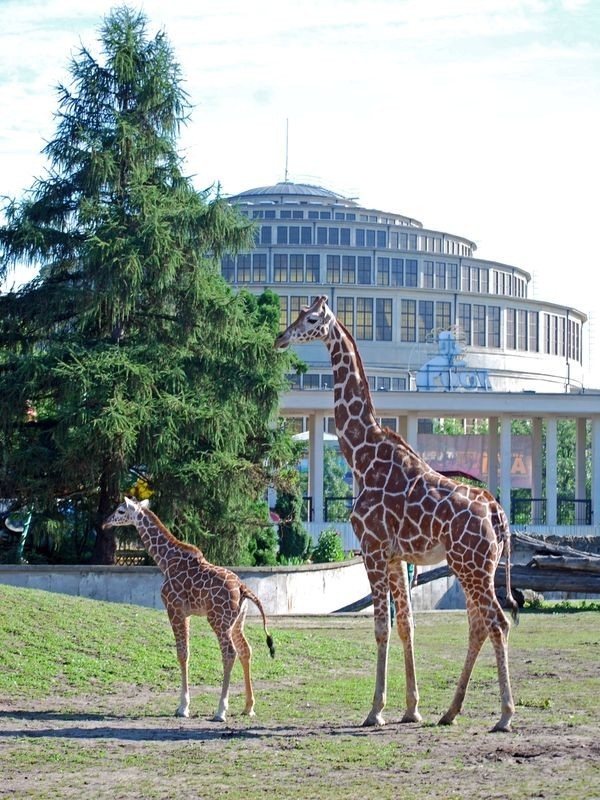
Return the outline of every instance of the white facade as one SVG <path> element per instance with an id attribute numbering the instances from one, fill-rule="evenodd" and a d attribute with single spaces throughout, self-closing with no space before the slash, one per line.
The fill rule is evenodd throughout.
<path id="1" fill-rule="evenodd" d="M 232 284 L 258 291 L 270 288 L 281 297 L 281 329 L 295 319 L 299 309 L 317 294 L 326 294 L 335 313 L 356 338 L 373 391 L 413 390 L 416 371 L 436 353 L 439 331 L 453 330 L 471 368 L 487 371 L 492 391 L 562 392 L 582 389 L 582 329 L 587 317 L 575 309 L 528 298 L 530 274 L 518 267 L 475 258 L 476 243 L 459 235 L 424 228 L 419 221 L 401 214 L 364 208 L 355 201 L 318 187 L 285 182 L 249 190 L 228 199 L 257 225 L 256 245 L 252 252 L 222 259 L 222 273 Z M 299 389 L 331 389 L 331 373 L 326 351 L 317 344 L 304 346 L 301 357 L 309 364 L 309 373 L 297 379 Z M 480 390 L 476 384 L 464 390 Z"/>

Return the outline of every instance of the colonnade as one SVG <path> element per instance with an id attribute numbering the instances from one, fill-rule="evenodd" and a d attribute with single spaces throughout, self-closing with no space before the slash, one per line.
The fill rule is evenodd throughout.
<path id="1" fill-rule="evenodd" d="M 522 397 L 518 395 L 520 401 L 517 415 L 504 411 L 487 415 L 475 414 L 476 408 L 466 409 L 462 402 L 459 416 L 457 405 L 452 409 L 443 406 L 440 399 L 438 412 L 433 414 L 434 408 L 414 410 L 403 413 L 389 402 L 391 398 L 386 395 L 383 411 L 386 418 L 397 416 L 398 431 L 414 449 L 418 451 L 417 431 L 419 418 L 455 417 L 488 419 L 488 468 L 487 483 L 490 493 L 498 495 L 509 517 L 511 512 L 511 468 L 512 464 L 511 423 L 514 418 L 529 418 L 532 423 L 532 454 L 531 497 L 537 499 L 544 498 L 546 502 L 545 526 L 557 525 L 558 487 L 558 420 L 568 418 L 576 420 L 576 433 L 573 463 L 575 499 L 586 500 L 587 425 L 589 420 L 591 428 L 591 487 L 592 525 L 600 527 L 600 453 L 600 394 L 586 396 L 591 402 L 582 403 L 575 400 L 583 395 L 543 395 L 554 400 L 558 413 L 539 412 L 535 407 L 535 397 L 531 399 L 531 414 L 524 413 Z M 319 408 L 307 409 L 306 404 L 310 392 L 296 392 L 305 396 L 295 404 L 287 402 L 282 413 L 294 417 L 293 404 L 308 417 L 309 443 L 309 494 L 312 499 L 312 521 L 324 522 L 323 456 L 324 452 L 323 435 L 325 419 L 333 414 L 333 409 Z M 540 514 L 540 509 L 534 509 L 533 523 L 540 522 L 535 516 Z M 546 445 L 545 453 L 542 446 L 544 425 Z M 314 401 L 323 392 L 313 394 Z M 413 397 L 419 393 L 408 393 Z M 456 400 L 466 396 L 460 394 Z"/>

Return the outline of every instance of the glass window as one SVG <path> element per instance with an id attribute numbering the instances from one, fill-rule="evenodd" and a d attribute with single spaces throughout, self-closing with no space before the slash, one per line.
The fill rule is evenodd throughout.
<path id="1" fill-rule="evenodd" d="M 287 226 L 277 226 L 277 244 L 288 244 L 288 230 Z"/>
<path id="2" fill-rule="evenodd" d="M 274 282 L 288 282 L 288 258 L 287 254 L 274 254 L 273 271 L 273 278 Z"/>
<path id="3" fill-rule="evenodd" d="M 385 257 L 377 257 L 377 285 L 382 286 L 389 286 L 390 284 L 389 265 L 390 259 Z"/>
<path id="4" fill-rule="evenodd" d="M 387 236 L 385 230 L 377 230 L 376 235 L 376 244 L 377 248 L 387 248 Z"/>
<path id="5" fill-rule="evenodd" d="M 328 230 L 328 241 L 330 245 L 339 245 L 339 229 L 335 227 L 330 227 Z"/>
<path id="6" fill-rule="evenodd" d="M 458 290 L 458 265 L 455 263 L 447 263 L 447 269 L 446 273 L 447 277 L 446 284 L 446 288 L 449 290 Z"/>
<path id="7" fill-rule="evenodd" d="M 270 245 L 272 242 L 272 227 L 270 226 L 262 225 L 260 229 L 260 243 L 263 245 Z"/>
<path id="8" fill-rule="evenodd" d="M 293 295 L 289 297 L 290 319 L 292 321 L 296 320 L 302 309 L 308 305 L 308 296 L 304 295 Z"/>
<path id="9" fill-rule="evenodd" d="M 355 232 L 356 247 L 361 247 L 365 246 L 365 229 L 357 229 Z"/>
<path id="10" fill-rule="evenodd" d="M 392 302 L 391 298 L 376 298 L 376 340 L 381 341 L 392 341 Z"/>
<path id="11" fill-rule="evenodd" d="M 500 307 L 494 306 L 489 306 L 487 310 L 488 324 L 488 346 L 498 348 L 501 346 L 501 335 L 500 322 L 501 316 L 500 311 Z"/>
<path id="12" fill-rule="evenodd" d="M 280 313 L 279 330 L 282 331 L 286 330 L 288 323 L 288 298 L 280 295 L 279 297 L 280 307 Z"/>
<path id="13" fill-rule="evenodd" d="M 480 268 L 480 289 L 481 293 L 489 293 L 489 269 Z"/>
<path id="14" fill-rule="evenodd" d="M 299 226 L 290 226 L 288 230 L 289 236 L 289 244 L 300 244 L 300 230 Z"/>
<path id="15" fill-rule="evenodd" d="M 301 283 L 304 282 L 304 256 L 300 254 L 291 254 L 289 257 L 289 278 L 290 282 L 297 282 Z"/>
<path id="16" fill-rule="evenodd" d="M 506 308 L 506 347 L 509 349 L 516 349 L 516 310 L 512 308 Z"/>
<path id="17" fill-rule="evenodd" d="M 267 280 L 267 259 L 266 254 L 258 253 L 254 253 L 252 256 L 252 268 L 253 272 L 252 279 L 254 283 L 265 283 Z"/>
<path id="18" fill-rule="evenodd" d="M 342 324 L 352 333 L 353 332 L 354 312 L 354 298 L 348 297 L 337 297 L 337 317 Z"/>
<path id="19" fill-rule="evenodd" d="M 308 219 L 318 219 L 318 212 L 316 211 L 308 211 Z"/>
<path id="20" fill-rule="evenodd" d="M 479 304 L 474 304 L 472 308 L 473 330 L 473 344 L 477 346 L 484 347 L 486 346 L 486 309 L 485 305 Z"/>
<path id="21" fill-rule="evenodd" d="M 306 283 L 320 283 L 320 256 L 317 254 L 312 254 L 310 255 L 306 255 Z"/>
<path id="22" fill-rule="evenodd" d="M 332 219 L 331 218 L 331 212 L 329 211 L 320 211 L 319 214 L 319 219 L 326 220 Z"/>
<path id="23" fill-rule="evenodd" d="M 537 352 L 539 348 L 538 312 L 530 311 L 528 314 L 528 349 L 533 352 Z"/>
<path id="24" fill-rule="evenodd" d="M 366 245 L 369 247 L 375 247 L 376 241 L 375 234 L 376 234 L 375 230 L 370 229 L 366 229 Z"/>
<path id="25" fill-rule="evenodd" d="M 317 226 L 317 244 L 322 245 L 327 245 L 327 227 Z"/>
<path id="26" fill-rule="evenodd" d="M 404 286 L 404 259 L 396 258 L 391 258 L 391 269 L 390 284 L 393 286 Z"/>
<path id="27" fill-rule="evenodd" d="M 402 342 L 416 342 L 416 301 L 409 299 L 401 299 L 401 314 L 400 337 Z"/>
<path id="28" fill-rule="evenodd" d="M 399 249 L 406 250 L 408 249 L 408 235 L 404 233 L 400 233 L 399 236 Z"/>
<path id="29" fill-rule="evenodd" d="M 237 282 L 249 283 L 251 280 L 251 258 L 250 254 L 240 254 L 237 258 Z"/>
<path id="30" fill-rule="evenodd" d="M 471 345 L 471 305 L 466 303 L 458 303 L 458 322 L 461 336 L 465 345 Z"/>
<path id="31" fill-rule="evenodd" d="M 340 255 L 327 255 L 326 283 L 340 283 Z"/>
<path id="32" fill-rule="evenodd" d="M 406 378 L 392 378 L 392 390 L 397 391 L 406 391 Z"/>
<path id="33" fill-rule="evenodd" d="M 418 342 L 425 342 L 429 340 L 433 329 L 433 301 L 424 301 L 420 300 L 418 306 Z"/>
<path id="34" fill-rule="evenodd" d="M 517 350 L 527 350 L 528 339 L 527 322 L 527 311 L 520 309 L 517 312 Z"/>
<path id="35" fill-rule="evenodd" d="M 449 330 L 451 326 L 451 303 L 447 301 L 437 301 L 435 309 L 436 313 L 436 319 L 435 326 L 438 331 L 445 330 Z"/>
<path id="36" fill-rule="evenodd" d="M 372 282 L 371 277 L 371 256 L 358 256 L 357 262 L 358 268 L 358 283 L 362 285 L 371 285 Z"/>
<path id="37" fill-rule="evenodd" d="M 349 284 L 354 284 L 356 281 L 356 256 L 344 255 L 342 258 L 342 283 Z"/>
<path id="38" fill-rule="evenodd" d="M 312 244 L 312 228 L 309 226 L 302 226 L 300 230 L 301 232 L 301 244 Z"/>
<path id="39" fill-rule="evenodd" d="M 340 228 L 340 244 L 344 246 L 350 246 L 350 228 Z"/>
<path id="40" fill-rule="evenodd" d="M 235 279 L 235 261 L 231 256 L 227 255 L 221 259 L 221 273 L 224 279 L 232 283 Z"/>
<path id="41" fill-rule="evenodd" d="M 446 289 L 446 266 L 445 262 L 436 262 L 435 267 L 435 288 L 442 289 Z"/>
<path id="42" fill-rule="evenodd" d="M 274 219 L 276 218 L 276 214 L 275 210 L 266 210 L 264 213 L 264 218 L 267 219 Z"/>
<path id="43" fill-rule="evenodd" d="M 427 260 L 424 261 L 423 278 L 423 288 L 434 288 L 434 262 Z"/>
<path id="44" fill-rule="evenodd" d="M 304 214 L 303 210 L 293 210 L 292 215 L 293 219 L 302 219 L 304 218 Z"/>
<path id="45" fill-rule="evenodd" d="M 358 297 L 356 303 L 356 336 L 357 340 L 369 340 L 373 339 L 373 298 L 368 298 Z"/>
<path id="46" fill-rule="evenodd" d="M 404 283 L 405 287 L 417 287 L 418 267 L 418 263 L 416 259 L 405 259 Z"/>
<path id="47" fill-rule="evenodd" d="M 320 389 L 320 374 L 305 373 L 303 376 L 303 389 Z"/>

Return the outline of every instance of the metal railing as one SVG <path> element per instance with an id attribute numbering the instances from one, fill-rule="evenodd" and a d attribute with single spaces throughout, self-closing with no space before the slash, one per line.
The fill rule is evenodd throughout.
<path id="1" fill-rule="evenodd" d="M 559 495 L 557 499 L 557 525 L 592 525 L 592 499 L 578 499 Z M 512 498 L 511 505 L 511 524 L 523 525 L 528 524 L 547 525 L 547 498 Z"/>

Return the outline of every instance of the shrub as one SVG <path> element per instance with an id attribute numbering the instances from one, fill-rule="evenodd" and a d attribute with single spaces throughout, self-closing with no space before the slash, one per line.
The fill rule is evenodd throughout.
<path id="1" fill-rule="evenodd" d="M 342 545 L 341 535 L 335 528 L 331 527 L 320 532 L 318 539 L 317 544 L 312 554 L 312 561 L 315 563 L 325 563 L 341 561 L 345 559 L 345 555 Z"/>

